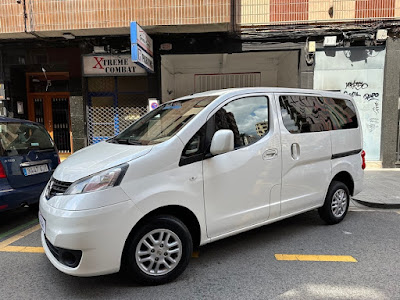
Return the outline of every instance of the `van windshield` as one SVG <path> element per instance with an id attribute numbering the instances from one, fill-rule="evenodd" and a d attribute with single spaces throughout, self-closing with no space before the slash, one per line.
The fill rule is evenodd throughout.
<path id="1" fill-rule="evenodd" d="M 46 130 L 42 126 L 30 123 L 23 123 L 14 122 L 10 123 L 0 123 L 0 156 L 11 156 L 27 154 L 30 150 L 54 150 L 54 144 Z"/>
<path id="2" fill-rule="evenodd" d="M 175 101 L 166 103 L 160 106 L 156 109 L 143 117 L 137 121 L 120 134 L 107 141 L 114 143 L 120 143 L 136 145 L 145 145 L 161 143 L 169 139 L 185 126 L 191 119 L 199 113 L 218 96 L 208 96 L 206 97 L 198 97 L 186 100 Z"/>

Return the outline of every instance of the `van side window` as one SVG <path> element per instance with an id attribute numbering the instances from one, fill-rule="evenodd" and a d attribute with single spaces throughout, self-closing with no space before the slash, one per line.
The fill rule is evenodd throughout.
<path id="1" fill-rule="evenodd" d="M 330 130 L 331 126 L 327 119 L 326 110 L 322 98 L 312 96 L 290 95 L 285 96 L 280 96 L 279 99 L 283 122 L 288 131 L 292 133 L 316 132 Z"/>
<path id="2" fill-rule="evenodd" d="M 216 112 L 215 116 L 215 131 L 222 129 L 229 129 L 233 131 L 234 135 L 234 147 L 238 148 L 249 145 L 256 142 L 268 132 L 269 128 L 268 117 L 269 117 L 268 98 L 265 96 L 256 96 L 252 97 L 248 97 L 232 101 Z"/>
<path id="3" fill-rule="evenodd" d="M 358 122 L 357 117 L 353 103 L 347 99 L 337 99 L 333 98 L 325 97 L 324 102 L 327 109 L 329 119 L 332 125 L 332 129 L 336 130 L 337 129 L 343 129 L 358 128 Z"/>
<path id="4" fill-rule="evenodd" d="M 281 109 L 282 118 L 285 128 L 291 133 L 301 133 L 326 131 L 340 129 L 357 128 L 358 126 L 357 118 L 354 106 L 351 101 L 344 99 L 338 99 L 326 97 L 322 97 L 295 95 L 287 95 L 278 97 Z"/>

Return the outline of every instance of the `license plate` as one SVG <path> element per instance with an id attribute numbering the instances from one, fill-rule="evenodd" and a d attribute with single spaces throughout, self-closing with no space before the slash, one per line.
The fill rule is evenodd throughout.
<path id="1" fill-rule="evenodd" d="M 41 228 L 44 233 L 46 233 L 46 221 L 40 212 L 39 213 L 39 221 Z"/>
<path id="2" fill-rule="evenodd" d="M 23 172 L 25 176 L 28 176 L 37 174 L 44 173 L 49 171 L 48 166 L 47 164 L 41 164 L 43 165 L 39 165 L 27 167 L 23 168 Z"/>

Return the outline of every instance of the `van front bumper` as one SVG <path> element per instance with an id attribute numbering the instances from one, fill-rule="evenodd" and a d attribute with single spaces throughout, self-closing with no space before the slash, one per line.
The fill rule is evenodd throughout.
<path id="1" fill-rule="evenodd" d="M 108 274 L 118 272 L 120 268 L 122 255 L 126 240 L 133 227 L 142 216 L 130 200 L 107 206 L 98 208 L 78 211 L 64 210 L 50 206 L 42 195 L 40 203 L 40 213 L 44 220 L 44 224 L 45 232 L 42 231 L 41 235 L 42 245 L 49 260 L 57 269 L 67 274 L 78 276 L 92 276 Z M 64 258 L 60 258 L 59 253 L 63 253 L 70 257 L 70 253 L 78 253 L 76 258 L 80 260 L 75 264 L 68 264 Z"/>

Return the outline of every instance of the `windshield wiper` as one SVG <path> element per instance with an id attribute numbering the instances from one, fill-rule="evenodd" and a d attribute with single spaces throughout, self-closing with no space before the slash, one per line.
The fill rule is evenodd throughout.
<path id="1" fill-rule="evenodd" d="M 115 143 L 121 144 L 136 145 L 142 145 L 142 142 L 136 140 L 128 139 L 114 139 L 110 140 L 110 142 Z"/>
<path id="2" fill-rule="evenodd" d="M 137 140 L 128 139 L 128 144 L 133 145 L 143 145 L 143 143 Z"/>

